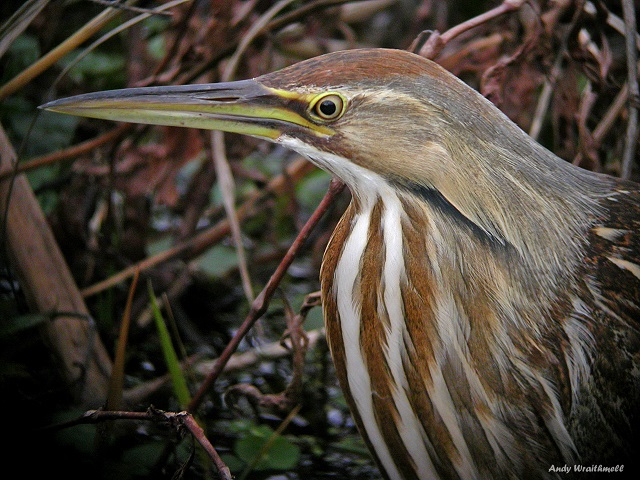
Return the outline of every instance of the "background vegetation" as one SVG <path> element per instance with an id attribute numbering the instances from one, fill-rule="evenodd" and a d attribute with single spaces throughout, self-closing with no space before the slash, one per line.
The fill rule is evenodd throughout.
<path id="1" fill-rule="evenodd" d="M 367 46 L 408 49 L 433 59 L 483 93 L 529 133 L 562 158 L 583 167 L 620 176 L 637 177 L 637 34 L 628 44 L 624 21 L 634 17 L 634 2 L 413 0 L 330 1 L 193 0 L 161 1 L 4 1 L 0 6 L 0 124 L 4 130 L 0 176 L 2 219 L 0 268 L 0 381 L 6 458 L 28 477 L 55 471 L 67 476 L 114 478 L 214 478 L 223 462 L 237 478 L 377 479 L 377 473 L 355 429 L 333 375 L 316 298 L 319 265 L 328 237 L 349 200 L 348 190 L 335 195 L 288 268 L 280 263 L 327 190 L 331 178 L 291 152 L 254 139 L 226 134 L 222 145 L 202 131 L 118 124 L 41 112 L 36 108 L 48 100 L 86 92 L 132 86 L 198 83 L 254 77 L 326 52 Z M 30 240 L 44 237 L 49 227 L 72 275 L 71 293 L 59 294 L 66 267 L 47 258 L 51 248 L 29 252 Z M 21 203 L 33 191 L 38 201 L 35 211 Z M 40 211 L 47 215 L 45 226 L 29 220 Z M 63 307 L 69 298 L 78 298 L 81 306 Z M 50 279 L 49 288 L 28 278 Z M 15 234 L 14 220 L 25 220 Z M 83 416 L 88 408 L 106 409 Z"/>

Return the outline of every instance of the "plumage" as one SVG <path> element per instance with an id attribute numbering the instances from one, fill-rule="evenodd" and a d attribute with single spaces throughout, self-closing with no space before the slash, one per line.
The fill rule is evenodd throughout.
<path id="1" fill-rule="evenodd" d="M 347 112 L 339 121 L 339 138 L 298 149 L 347 183 L 355 197 L 328 246 L 321 276 L 328 335 L 341 382 L 354 412 L 375 410 L 375 421 L 360 414 L 357 421 L 390 478 L 551 478 L 550 465 L 630 463 L 637 447 L 640 380 L 640 268 L 638 231 L 640 194 L 637 185 L 576 168 L 536 144 L 484 98 L 430 62 L 406 53 L 369 51 L 354 60 L 349 52 L 331 55 L 268 76 L 264 84 L 281 89 L 295 89 L 300 85 L 339 91 L 350 99 L 353 118 Z M 388 230 L 400 227 L 402 243 L 387 240 Z M 372 389 L 368 406 L 360 407 L 361 389 Z M 322 154 L 327 151 L 369 171 L 364 172 L 342 160 Z M 362 378 L 362 361 L 368 366 L 369 382 Z M 399 218 L 387 224 L 383 219 L 400 211 Z M 360 364 L 350 381 L 350 362 Z M 383 136 L 373 133 L 384 122 L 386 130 Z M 383 119 L 406 117 L 392 124 Z M 401 332 L 391 326 L 400 322 L 404 325 Z M 395 258 L 402 264 L 388 268 Z M 620 412 L 608 411 L 618 403 Z M 296 150 L 296 142 L 283 142 Z M 400 296 L 400 309 L 392 300 Z"/>
<path id="2" fill-rule="evenodd" d="M 352 201 L 330 239 L 320 273 L 327 336 L 341 386 L 360 430 L 386 478 L 425 479 L 556 478 L 551 466 L 592 465 L 636 467 L 640 428 L 640 190 L 637 184 L 580 169 L 562 160 L 532 140 L 484 97 L 432 62 L 406 52 L 372 48 L 328 54 L 258 78 L 252 84 L 188 87 L 177 111 L 184 114 L 179 120 L 153 119 L 126 110 L 125 98 L 152 112 L 147 99 L 169 90 L 137 89 L 56 103 L 54 109 L 104 118 L 240 131 L 229 120 L 251 125 L 244 133 L 262 136 L 299 152 L 322 168 L 341 178 L 352 191 Z M 260 107 L 260 115 L 246 109 L 236 116 L 234 107 Z M 115 106 L 99 107 L 105 97 L 115 101 Z"/>

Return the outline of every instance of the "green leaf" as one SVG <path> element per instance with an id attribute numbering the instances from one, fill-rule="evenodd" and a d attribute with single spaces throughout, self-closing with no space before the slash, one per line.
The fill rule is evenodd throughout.
<path id="1" fill-rule="evenodd" d="M 234 450 L 235 454 L 242 460 L 248 464 L 253 466 L 253 470 L 287 470 L 296 466 L 300 458 L 300 451 L 299 447 L 291 442 L 286 438 L 278 435 L 274 437 L 275 433 L 271 428 L 265 425 L 260 425 L 250 430 L 247 435 L 240 439 L 235 443 Z"/>
<path id="2" fill-rule="evenodd" d="M 146 247 L 146 252 L 148 256 L 156 255 L 162 252 L 167 250 L 173 246 L 173 239 L 168 236 L 164 236 L 159 238 L 148 243 Z"/>
<path id="3" fill-rule="evenodd" d="M 8 49 L 4 58 L 4 67 L 0 79 L 3 85 L 8 80 L 13 77 L 32 64 L 40 57 L 40 49 L 38 40 L 36 36 L 29 34 L 22 34 L 16 38 L 12 45 Z"/>
<path id="4" fill-rule="evenodd" d="M 368 457 L 369 453 L 365 443 L 359 435 L 352 435 L 354 436 L 349 436 L 342 439 L 338 442 L 332 445 L 334 448 L 341 451 L 350 453 L 354 453 L 360 455 L 364 457 Z"/>
<path id="5" fill-rule="evenodd" d="M 294 468 L 300 460 L 300 451 L 299 447 L 284 437 L 278 436 L 273 442 L 263 458 L 267 463 L 271 469 L 286 470 Z"/>
<path id="6" fill-rule="evenodd" d="M 237 256 L 234 248 L 223 245 L 215 245 L 207 250 L 204 254 L 199 257 L 198 264 L 203 271 L 214 277 L 221 277 L 231 269 L 237 265 Z"/>
<path id="7" fill-rule="evenodd" d="M 151 306 L 160 341 L 162 352 L 172 381 L 174 392 L 181 406 L 185 407 L 190 403 L 191 399 L 186 380 L 183 373 L 168 330 L 161 313 L 150 281 L 148 287 Z"/>
<path id="8" fill-rule="evenodd" d="M 73 65 L 68 74 L 76 83 L 81 84 L 89 83 L 92 89 L 103 89 L 118 88 L 124 86 L 124 78 L 122 73 L 125 69 L 125 61 L 123 56 L 119 53 L 105 52 L 96 50 L 92 51 L 85 56 L 76 64 L 74 63 L 82 51 L 79 50 L 61 60 L 60 64 L 66 67 L 73 64 Z"/>
<path id="9" fill-rule="evenodd" d="M 38 155 L 42 155 L 68 146 L 71 142 L 79 119 L 72 116 L 61 115 L 43 111 L 36 113 L 36 105 L 25 98 L 18 96 L 13 96 L 0 103 L 0 120 L 7 127 L 14 145 L 21 145 L 27 137 L 26 143 L 22 152 L 22 157 L 27 158 Z M 54 165 L 55 171 L 59 173 L 59 165 Z M 36 118 L 35 124 L 32 122 Z"/>
<path id="10" fill-rule="evenodd" d="M 232 472 L 238 472 L 242 470 L 245 465 L 245 463 L 236 456 L 232 454 L 221 454 L 220 456 L 223 461 Z"/>

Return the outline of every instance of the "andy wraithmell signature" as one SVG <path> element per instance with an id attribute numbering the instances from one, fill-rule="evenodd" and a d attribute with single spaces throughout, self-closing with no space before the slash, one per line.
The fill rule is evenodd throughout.
<path id="1" fill-rule="evenodd" d="M 573 472 L 592 473 L 621 473 L 624 469 L 624 465 L 607 466 L 601 465 L 583 465 L 579 464 L 573 465 L 566 465 L 560 466 L 551 465 L 548 471 L 555 473 L 569 473 Z"/>

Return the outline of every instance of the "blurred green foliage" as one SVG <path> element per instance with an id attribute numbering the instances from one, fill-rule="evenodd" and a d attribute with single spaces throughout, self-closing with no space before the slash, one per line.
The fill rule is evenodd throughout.
<path id="1" fill-rule="evenodd" d="M 255 471 L 268 470 L 289 470 L 296 466 L 300 458 L 300 448 L 286 436 L 277 435 L 272 428 L 267 425 L 258 425 L 248 420 L 237 420 L 231 424 L 231 429 L 240 436 L 234 443 L 233 454 L 227 454 L 224 459 L 234 473 L 239 473 L 249 466 Z"/>

